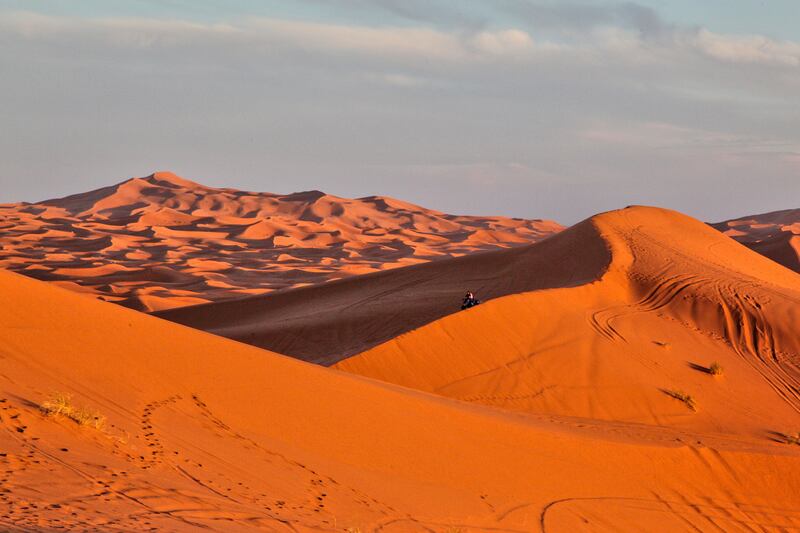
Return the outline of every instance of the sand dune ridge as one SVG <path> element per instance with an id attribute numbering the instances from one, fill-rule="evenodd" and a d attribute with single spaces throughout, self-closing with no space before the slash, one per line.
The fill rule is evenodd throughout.
<path id="1" fill-rule="evenodd" d="M 563 228 L 550 221 L 450 215 L 386 197 L 375 196 L 358 199 L 339 198 L 316 190 L 287 194 L 260 193 L 207 187 L 164 171 L 93 191 L 33 204 L 0 204 L 0 266 L 39 279 L 55 282 L 132 308 L 149 311 L 258 294 L 485 250 L 517 246 L 539 240 Z M 164 275 L 150 277 L 156 270 Z"/>

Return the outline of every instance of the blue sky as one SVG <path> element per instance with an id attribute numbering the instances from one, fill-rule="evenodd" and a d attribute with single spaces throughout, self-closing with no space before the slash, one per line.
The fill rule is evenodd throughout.
<path id="1" fill-rule="evenodd" d="M 157 170 L 169 170 L 210 185 L 283 192 L 318 188 L 341 196 L 390 195 L 449 212 L 553 218 L 568 224 L 602 210 L 640 203 L 676 208 L 708 221 L 796 206 L 800 191 L 800 24 L 800 2 L 785 0 L 560 1 L 534 0 L 310 0 L 220 1 L 0 0 L 0 120 L 0 201 L 35 200 L 79 192 Z"/>

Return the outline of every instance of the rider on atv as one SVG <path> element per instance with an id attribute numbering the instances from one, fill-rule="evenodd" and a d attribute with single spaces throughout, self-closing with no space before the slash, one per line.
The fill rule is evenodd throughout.
<path id="1" fill-rule="evenodd" d="M 465 296 L 463 300 L 461 308 L 462 310 L 470 308 L 479 304 L 481 302 L 475 298 L 472 292 L 468 291 Z"/>

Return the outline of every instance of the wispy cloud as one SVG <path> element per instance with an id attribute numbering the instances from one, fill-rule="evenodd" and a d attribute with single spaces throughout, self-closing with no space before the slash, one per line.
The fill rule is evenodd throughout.
<path id="1" fill-rule="evenodd" d="M 795 153 L 800 142 L 796 96 L 800 88 L 800 43 L 757 36 L 730 35 L 671 24 L 652 10 L 633 3 L 532 2 L 501 0 L 493 4 L 500 14 L 490 20 L 480 8 L 458 12 L 461 2 L 423 2 L 335 0 L 342 9 L 371 9 L 394 14 L 391 23 L 335 22 L 244 16 L 209 23 L 192 20 L 121 17 L 87 18 L 0 11 L 0 100 L 5 103 L 0 138 L 0 174 L 26 176 L 19 184 L 72 168 L 73 177 L 93 172 L 99 179 L 169 167 L 201 179 L 208 175 L 231 175 L 228 185 L 267 189 L 331 188 L 341 194 L 391 193 L 426 203 L 400 174 L 418 172 L 420 186 L 443 180 L 433 206 L 459 212 L 460 200 L 480 198 L 483 211 L 572 219 L 554 212 L 557 183 L 589 184 L 584 203 L 568 204 L 577 213 L 599 197 L 608 203 L 591 207 L 592 211 L 674 194 L 676 175 L 705 176 L 716 185 L 727 176 L 758 175 L 765 179 L 798 181 Z M 489 187 L 514 189 L 499 204 Z M 764 157 L 734 161 L 730 154 L 756 154 Z M 463 190 L 452 187 L 461 176 L 470 184 Z M 267 184 L 256 180 L 259 175 L 274 176 Z M 64 194 L 77 188 L 63 184 Z"/>
<path id="2" fill-rule="evenodd" d="M 109 46 L 135 48 L 174 48 L 195 45 L 227 44 L 262 47 L 250 49 L 251 53 L 257 54 L 267 46 L 290 46 L 300 51 L 329 52 L 391 57 L 406 57 L 456 61 L 517 54 L 535 48 L 530 34 L 518 29 L 486 30 L 465 33 L 421 27 L 375 27 L 294 21 L 256 17 L 248 17 L 231 23 L 211 24 L 174 20 L 122 18 L 88 19 L 46 16 L 32 13 L 18 12 L 0 15 L 0 27 L 7 38 L 18 37 L 31 41 L 56 42 L 66 39 L 77 41 L 100 41 Z"/>
<path id="3" fill-rule="evenodd" d="M 778 41 L 757 35 L 743 36 L 734 36 L 717 34 L 702 28 L 694 35 L 693 44 L 696 48 L 705 54 L 716 59 L 737 63 L 756 63 L 794 67 L 800 66 L 800 43 L 788 41 Z"/>
<path id="4" fill-rule="evenodd" d="M 19 38 L 34 42 L 64 44 L 66 39 L 75 42 L 101 43 L 114 47 L 140 49 L 225 45 L 250 47 L 250 53 L 257 54 L 272 46 L 291 47 L 298 51 L 321 53 L 344 53 L 392 58 L 409 58 L 439 61 L 460 61 L 528 57 L 533 60 L 535 52 L 585 55 L 594 51 L 602 53 L 611 51 L 646 52 L 656 57 L 667 51 L 692 50 L 718 61 L 800 67 L 800 43 L 774 40 L 761 36 L 739 36 L 718 34 L 705 29 L 678 29 L 665 24 L 652 11 L 633 4 L 622 4 L 606 9 L 582 5 L 541 6 L 513 1 L 514 8 L 548 24 L 571 22 L 579 26 L 592 24 L 593 30 L 555 40 L 538 40 L 528 31 L 519 28 L 485 29 L 471 31 L 439 29 L 428 27 L 375 27 L 250 17 L 224 23 L 208 24 L 178 20 L 130 18 L 107 18 L 93 19 L 47 16 L 25 12 L 0 13 L 0 24 L 5 40 Z M 658 44 L 648 41 L 653 34 L 662 38 Z M 631 23 L 614 25 L 627 20 Z"/>

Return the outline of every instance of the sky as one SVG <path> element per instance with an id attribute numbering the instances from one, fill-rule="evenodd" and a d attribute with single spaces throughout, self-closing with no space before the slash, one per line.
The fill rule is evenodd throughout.
<path id="1" fill-rule="evenodd" d="M 282 193 L 314 189 L 345 197 L 388 195 L 451 213 L 546 218 L 570 224 L 601 211 L 638 203 L 673 208 L 709 222 L 755 213 L 800 207 L 800 4 L 797 0 L 636 0 L 258 0 L 0 0 L 0 202 L 35 201 L 86 191 L 159 170 L 169 170 L 205 185 Z"/>

